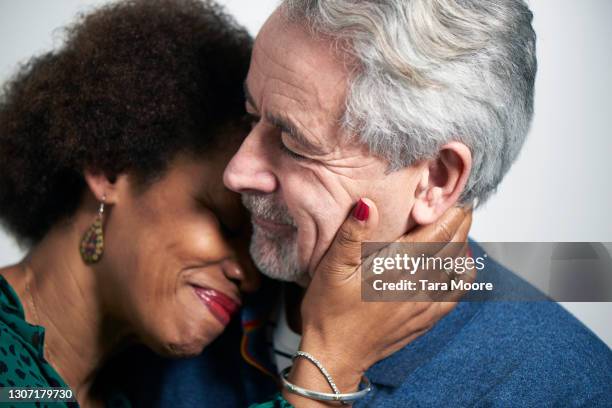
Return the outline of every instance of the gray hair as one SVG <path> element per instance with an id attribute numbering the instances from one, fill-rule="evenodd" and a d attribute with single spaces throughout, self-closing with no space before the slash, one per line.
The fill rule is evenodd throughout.
<path id="1" fill-rule="evenodd" d="M 357 62 L 351 76 L 342 124 L 352 134 L 358 135 L 371 151 L 389 161 L 391 171 L 408 166 L 421 159 L 435 157 L 441 146 L 452 140 L 460 141 L 471 149 L 473 161 L 472 171 L 460 200 L 464 204 L 482 203 L 494 191 L 517 156 L 528 132 L 533 112 L 534 83 L 537 66 L 535 51 L 535 34 L 531 25 L 532 13 L 522 0 L 286 0 L 282 4 L 289 19 L 333 40 L 335 45 Z"/>

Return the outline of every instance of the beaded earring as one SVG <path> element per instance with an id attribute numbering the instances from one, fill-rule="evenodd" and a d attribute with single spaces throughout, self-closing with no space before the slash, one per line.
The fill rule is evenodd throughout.
<path id="1" fill-rule="evenodd" d="M 105 198 L 103 200 L 100 204 L 98 212 L 93 223 L 84 234 L 80 243 L 80 253 L 83 260 L 86 264 L 95 264 L 100 260 L 104 252 L 103 216 L 105 204 L 104 202 Z"/>

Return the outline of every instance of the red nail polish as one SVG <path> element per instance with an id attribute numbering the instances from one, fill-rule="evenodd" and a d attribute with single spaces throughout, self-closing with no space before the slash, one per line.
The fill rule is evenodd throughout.
<path id="1" fill-rule="evenodd" d="M 361 199 L 360 199 L 355 207 L 353 211 L 353 215 L 357 220 L 361 221 L 365 221 L 368 219 L 369 215 L 369 206 Z"/>

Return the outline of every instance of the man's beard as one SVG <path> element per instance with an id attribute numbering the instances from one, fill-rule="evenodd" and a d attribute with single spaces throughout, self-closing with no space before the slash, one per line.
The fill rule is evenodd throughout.
<path id="1" fill-rule="evenodd" d="M 253 234 L 250 245 L 250 253 L 256 265 L 262 273 L 274 279 L 295 282 L 303 281 L 305 277 L 305 272 L 301 270 L 299 264 L 297 246 L 297 227 L 286 206 L 274 199 L 274 195 L 262 195 L 242 194 L 243 205 L 251 212 L 252 217 L 256 217 L 279 224 L 285 224 L 294 227 L 294 231 L 288 234 L 275 234 L 253 223 Z"/>

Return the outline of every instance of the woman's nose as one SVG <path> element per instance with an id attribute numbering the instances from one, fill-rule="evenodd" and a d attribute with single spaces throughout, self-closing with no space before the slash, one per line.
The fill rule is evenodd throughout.
<path id="1" fill-rule="evenodd" d="M 249 257 L 248 261 L 250 265 L 244 262 L 245 261 L 239 262 L 233 259 L 227 259 L 222 262 L 222 268 L 225 275 L 228 279 L 233 281 L 238 285 L 241 292 L 250 293 L 256 291 L 260 285 L 260 277 L 259 273 L 252 264 Z"/>
<path id="2" fill-rule="evenodd" d="M 277 188 L 278 181 L 272 170 L 270 151 L 269 146 L 266 146 L 264 135 L 255 127 L 245 139 L 237 152 L 232 158 L 224 171 L 223 180 L 227 188 L 239 193 L 273 193 Z"/>

